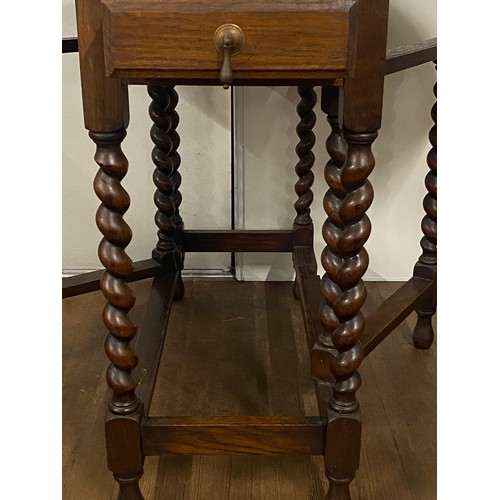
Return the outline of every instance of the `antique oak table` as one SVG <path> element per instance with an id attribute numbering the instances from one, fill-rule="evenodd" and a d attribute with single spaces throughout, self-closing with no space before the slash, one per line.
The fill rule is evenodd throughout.
<path id="1" fill-rule="evenodd" d="M 368 176 L 376 164 L 370 148 L 380 128 L 384 77 L 389 72 L 436 59 L 435 42 L 386 58 L 388 0 L 254 0 L 76 0 L 80 60 L 85 126 L 96 145 L 95 161 L 100 166 L 93 185 L 101 203 L 95 219 L 103 236 L 98 253 L 104 269 L 99 285 L 107 301 L 102 317 L 108 333 L 104 347 L 110 362 L 106 379 L 112 393 L 105 425 L 108 465 L 119 485 L 119 499 L 143 499 L 139 485 L 145 456 L 173 453 L 184 454 L 323 454 L 329 486 L 326 499 L 350 499 L 349 485 L 358 469 L 361 438 L 361 417 L 356 392 L 362 382 L 358 370 L 363 359 L 414 309 L 419 317 L 413 338 L 417 348 L 428 348 L 433 340 L 431 318 L 435 311 L 436 269 L 436 125 L 429 134 L 433 147 L 428 157 L 427 194 L 424 203 L 422 254 L 414 268 L 413 277 L 367 319 L 360 313 L 367 294 L 362 279 L 369 263 L 364 244 L 370 235 L 370 223 L 366 214 L 374 195 Z M 184 252 L 292 252 L 296 277 L 292 292 L 301 303 L 320 415 L 316 417 L 266 416 L 201 417 L 152 417 L 149 411 L 171 306 L 183 297 L 182 273 Z M 174 86 L 179 85 L 295 85 L 301 97 L 299 106 L 296 218 L 291 231 L 185 231 L 180 212 L 181 204 L 176 104 L 178 99 Z M 121 184 L 129 165 L 121 149 L 128 122 L 127 84 L 147 84 L 151 105 L 155 195 L 158 241 L 150 260 L 133 264 L 125 250 L 133 235 L 123 217 L 129 206 L 129 196 Z M 332 130 L 326 144 L 330 159 L 324 172 L 329 188 L 323 200 L 326 216 L 322 231 L 326 245 L 321 258 L 324 274 L 319 280 L 313 248 L 313 222 L 310 215 L 315 113 L 316 94 L 313 86 L 322 86 L 322 106 Z M 149 304 L 139 331 L 128 315 L 136 300 L 127 282 L 154 276 Z M 66 295 L 90 290 L 81 280 Z"/>

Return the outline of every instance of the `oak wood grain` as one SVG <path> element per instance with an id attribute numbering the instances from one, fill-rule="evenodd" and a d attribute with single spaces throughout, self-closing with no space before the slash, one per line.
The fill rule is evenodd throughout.
<path id="1" fill-rule="evenodd" d="M 308 355 L 299 303 L 290 294 L 291 283 L 239 283 L 186 279 L 186 299 L 173 305 L 165 353 L 160 368 L 152 411 L 155 415 L 281 414 L 281 400 L 269 390 L 269 384 L 281 378 L 295 407 L 295 415 L 318 415 L 314 387 L 310 380 Z M 353 500 L 431 500 L 436 498 L 436 393 L 436 344 L 427 351 L 417 351 L 412 345 L 411 332 L 417 318 L 411 314 L 364 362 L 360 369 L 364 382 L 357 394 L 363 408 L 363 435 L 359 470 L 351 487 Z M 63 499 L 68 500 L 87 498 L 106 500 L 116 497 L 117 487 L 106 465 L 103 426 L 107 397 L 105 376 L 106 359 L 102 351 L 104 332 L 98 312 L 105 302 L 99 291 L 63 300 Z M 176 499 L 181 500 L 286 500 L 323 499 L 326 489 L 322 457 L 290 456 L 171 456 L 147 457 L 140 489 L 148 500 Z M 281 336 L 290 331 L 294 348 L 284 356 L 281 371 L 275 375 L 268 352 L 270 337 L 276 334 L 267 325 L 281 325 Z M 368 298 L 365 307 L 367 316 L 401 284 L 367 282 Z M 151 279 L 131 284 L 138 299 L 131 313 L 139 323 L 148 297 Z M 207 295 L 217 299 L 207 305 Z M 241 317 L 254 319 L 245 322 Z"/>
<path id="2" fill-rule="evenodd" d="M 324 423 L 319 417 L 251 416 L 230 417 L 148 417 L 143 423 L 143 448 L 146 455 L 161 455 L 169 453 L 202 455 L 255 454 L 271 455 L 286 454 L 323 455 Z"/>
<path id="3" fill-rule="evenodd" d="M 356 47 L 352 55 L 355 59 L 355 73 L 354 78 L 345 79 L 344 92 L 343 126 L 350 131 L 359 132 L 373 132 L 379 130 L 381 123 L 384 79 L 385 75 L 385 63 L 387 39 L 387 31 L 389 0 L 363 0 L 358 3 L 357 32 L 357 38 Z"/>
<path id="4" fill-rule="evenodd" d="M 110 132 L 127 127 L 129 119 L 128 98 L 128 90 L 119 79 L 110 79 L 106 77 L 104 66 L 104 54 L 102 32 L 102 24 L 100 0 L 75 0 L 76 8 L 78 39 L 78 46 L 85 127 L 89 130 L 96 132 Z"/>
<path id="5" fill-rule="evenodd" d="M 153 281 L 147 306 L 136 336 L 134 345 L 139 361 L 136 371 L 139 381 L 137 389 L 137 394 L 144 406 L 144 414 L 148 415 L 150 405 L 156 381 L 157 373 L 166 336 L 167 327 L 179 273 L 168 273 L 160 268 Z"/>
<path id="6" fill-rule="evenodd" d="M 123 2 L 119 0 L 103 0 L 103 26 L 106 66 L 106 74 L 110 76 L 154 78 L 208 78 L 216 76 L 222 67 L 222 55 L 214 48 L 213 35 L 217 28 L 226 23 L 236 23 L 244 32 L 245 42 L 240 51 L 231 58 L 234 80 L 257 78 L 263 72 L 271 79 L 285 72 L 291 77 L 304 78 L 310 71 L 332 78 L 349 75 L 352 69 L 350 45 L 356 25 L 352 18 L 355 14 L 355 4 L 350 0 L 331 2 L 318 2 L 315 9 L 307 8 L 307 2 L 283 2 L 272 9 L 250 3 L 214 2 L 215 6 L 204 2 L 189 4 L 180 1 L 178 10 L 175 2 Z"/>

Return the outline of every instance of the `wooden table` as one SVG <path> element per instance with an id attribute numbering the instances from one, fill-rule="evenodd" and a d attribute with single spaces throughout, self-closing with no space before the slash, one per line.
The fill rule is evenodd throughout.
<path id="1" fill-rule="evenodd" d="M 109 333 L 104 346 L 110 362 L 106 379 L 112 393 L 105 425 L 108 465 L 120 487 L 120 500 L 143 499 L 139 485 L 145 456 L 168 454 L 324 454 L 329 488 L 326 499 L 350 499 L 349 486 L 358 468 L 361 438 L 361 416 L 356 394 L 361 382 L 358 369 L 363 359 L 414 309 L 419 317 L 414 334 L 415 347 L 427 349 L 433 342 L 431 318 L 436 309 L 437 165 L 436 125 L 432 129 L 424 205 L 422 252 L 411 279 L 366 319 L 361 312 L 367 294 L 362 279 L 369 262 L 364 246 L 372 229 L 366 213 L 374 197 L 368 177 L 376 162 L 370 149 L 380 127 L 385 74 L 436 59 L 436 42 L 432 41 L 386 54 L 388 0 L 258 1 L 231 0 L 76 0 L 85 126 L 96 145 L 95 161 L 100 166 L 93 185 L 101 203 L 95 219 L 103 236 L 98 254 L 105 269 L 99 285 L 107 301 L 102 318 Z M 172 303 L 183 298 L 182 270 L 185 252 L 292 252 L 296 278 L 292 292 L 301 303 L 320 415 L 313 417 L 272 416 L 202 417 L 149 416 L 149 410 Z M 300 96 L 297 155 L 296 216 L 291 231 L 187 231 L 182 222 L 176 106 L 179 98 L 173 86 L 178 85 L 297 85 Z M 158 241 L 151 260 L 133 263 L 125 251 L 133 235 L 123 217 L 129 206 L 129 196 L 121 184 L 129 165 L 121 149 L 128 122 L 127 84 L 147 84 L 151 105 L 155 195 Z M 330 159 L 324 171 L 329 188 L 323 200 L 327 218 L 322 230 L 326 245 L 321 259 L 325 273 L 320 281 L 313 249 L 313 222 L 310 216 L 315 114 L 316 86 L 323 86 L 321 107 L 333 129 L 326 143 Z M 127 282 L 154 276 L 148 308 L 138 330 L 128 315 L 136 300 Z M 65 297 L 96 288 L 96 276 L 89 275 L 66 282 Z"/>

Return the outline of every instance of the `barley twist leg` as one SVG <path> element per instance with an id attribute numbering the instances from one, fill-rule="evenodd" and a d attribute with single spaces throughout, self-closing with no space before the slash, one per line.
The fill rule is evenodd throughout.
<path id="1" fill-rule="evenodd" d="M 179 123 L 179 116 L 176 110 L 178 95 L 173 86 L 155 85 L 148 85 L 148 92 L 152 100 L 149 109 L 149 113 L 153 123 L 150 133 L 154 146 L 152 153 L 152 159 L 156 167 L 152 177 L 157 189 L 154 196 L 154 200 L 157 210 L 155 217 L 155 221 L 158 228 L 158 241 L 156 247 L 153 251 L 153 258 L 159 262 L 170 260 L 172 265 L 178 270 L 182 269 L 183 256 L 177 251 L 176 233 L 183 231 L 183 222 L 179 212 L 182 197 L 179 189 L 181 184 L 181 176 L 178 170 L 180 165 L 180 156 L 177 150 L 179 146 L 180 139 L 176 129 Z M 184 296 L 184 286 L 181 278 L 179 275 L 174 299 L 178 300 Z"/>
<path id="2" fill-rule="evenodd" d="M 108 465 L 120 486 L 118 500 L 143 500 L 138 481 L 142 475 L 142 458 L 140 446 L 140 422 L 142 415 L 142 405 L 135 393 L 137 382 L 132 373 L 138 362 L 137 357 L 130 345 L 136 333 L 136 327 L 128 315 L 135 302 L 135 297 L 126 280 L 133 273 L 133 263 L 124 250 L 132 239 L 132 232 L 123 217 L 130 204 L 129 196 L 121 184 L 128 168 L 128 162 L 120 146 L 126 134 L 124 129 L 113 132 L 89 132 L 90 136 L 97 146 L 95 160 L 100 168 L 94 180 L 94 189 L 101 202 L 96 214 L 96 223 L 103 236 L 98 251 L 99 257 L 105 269 L 101 279 L 101 290 L 107 301 L 103 311 L 103 320 L 108 332 L 105 344 L 105 352 L 110 362 L 106 374 L 107 383 L 112 392 L 105 425 L 108 456 Z"/>
<path id="3" fill-rule="evenodd" d="M 297 112 L 301 120 L 295 129 L 300 140 L 295 150 L 299 160 L 295 168 L 298 179 L 295 185 L 295 191 L 298 197 L 294 205 L 296 213 L 293 226 L 295 237 L 295 244 L 312 246 L 314 233 L 313 224 L 310 214 L 310 209 L 313 199 L 313 193 L 311 189 L 314 181 L 314 176 L 312 169 L 315 159 L 312 150 L 316 141 L 313 129 L 317 119 L 314 110 L 317 100 L 316 93 L 313 86 L 299 86 L 297 89 L 301 99 L 297 106 Z M 299 300 L 300 296 L 299 285 L 296 277 L 293 283 L 292 291 L 295 299 Z"/>
<path id="4" fill-rule="evenodd" d="M 371 225 L 366 213 L 373 200 L 373 190 L 367 179 L 375 163 L 370 147 L 377 136 L 377 132 L 359 133 L 344 130 L 343 136 L 347 144 L 346 160 L 340 169 L 334 155 L 324 171 L 329 188 L 324 199 L 324 206 L 328 217 L 323 227 L 323 235 L 326 245 L 322 255 L 322 264 L 325 270 L 321 283 L 321 291 L 324 298 L 320 313 L 325 338 L 329 336 L 338 354 L 331 361 L 330 369 L 334 380 L 332 396 L 328 404 L 327 444 L 325 458 L 325 467 L 329 485 L 327 500 L 350 499 L 349 486 L 359 465 L 361 437 L 361 418 L 356 393 L 361 384 L 361 377 L 357 371 L 363 359 L 363 349 L 358 340 L 364 329 L 364 319 L 361 310 L 366 298 L 366 290 L 362 278 L 368 267 L 368 255 L 364 247 L 371 231 Z"/>
<path id="5" fill-rule="evenodd" d="M 429 134 L 429 139 L 432 147 L 427 156 L 427 162 L 429 170 L 425 179 L 425 184 L 428 192 L 424 198 L 423 205 L 426 214 L 422 221 L 422 226 L 423 237 L 420 242 L 422 253 L 415 267 L 414 275 L 431 278 L 436 282 L 437 257 L 437 100 L 430 111 L 434 123 Z M 432 318 L 436 311 L 436 286 L 433 287 L 416 308 L 418 319 L 413 334 L 413 341 L 416 348 L 423 349 L 431 348 L 434 338 L 434 333 L 432 323 Z M 437 99 L 437 84 L 434 84 L 434 94 Z"/>

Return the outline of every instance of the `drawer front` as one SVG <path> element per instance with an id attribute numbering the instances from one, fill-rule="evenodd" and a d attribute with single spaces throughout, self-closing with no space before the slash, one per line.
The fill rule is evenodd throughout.
<path id="1" fill-rule="evenodd" d="M 254 10 L 247 8 L 230 9 L 232 2 L 220 2 L 220 9 L 212 1 L 211 8 L 203 9 L 203 4 L 197 9 L 174 11 L 175 2 L 151 0 L 133 2 L 118 0 L 103 0 L 103 32 L 105 48 L 106 70 L 108 76 L 155 78 L 216 78 L 222 64 L 222 56 L 214 47 L 213 38 L 216 28 L 227 23 L 234 23 L 242 29 L 245 37 L 245 44 L 238 53 L 232 56 L 231 63 L 235 79 L 295 77 L 319 75 L 336 78 L 350 75 L 351 55 L 354 49 L 356 19 L 355 18 L 356 4 L 351 1 L 316 2 L 314 11 L 306 5 L 314 2 L 287 2 L 294 5 L 294 9 L 266 9 Z M 255 9 L 259 8 L 259 2 L 239 2 Z M 283 7 L 286 2 L 277 3 Z M 322 11 L 316 7 L 323 6 Z"/>

